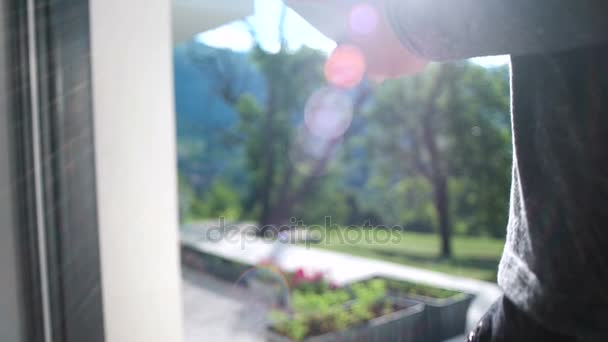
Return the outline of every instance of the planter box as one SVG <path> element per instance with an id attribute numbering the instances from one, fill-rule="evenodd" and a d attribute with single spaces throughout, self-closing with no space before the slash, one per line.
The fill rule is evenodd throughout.
<path id="1" fill-rule="evenodd" d="M 229 260 L 215 255 L 202 252 L 191 247 L 182 245 L 181 251 L 182 263 L 187 266 L 229 282 L 236 282 L 250 267 L 247 265 Z"/>
<path id="2" fill-rule="evenodd" d="M 432 342 L 440 342 L 465 333 L 466 325 L 467 313 L 474 296 L 470 294 L 456 291 L 453 296 L 445 298 L 437 298 L 413 294 L 389 288 L 389 295 L 393 297 L 408 299 L 416 301 L 425 304 L 425 319 L 426 331 L 424 340 L 421 338 L 415 341 Z M 371 279 L 382 279 L 390 281 L 402 282 L 401 280 L 394 279 L 383 277 L 375 277 Z M 406 283 L 416 284 L 408 281 L 402 281 Z"/>
<path id="3" fill-rule="evenodd" d="M 343 331 L 305 338 L 303 342 L 366 341 L 414 342 L 420 340 L 421 334 L 425 334 L 425 327 L 424 304 L 412 300 L 400 298 L 391 298 L 394 302 L 403 304 L 407 308 L 371 320 L 365 325 L 354 327 Z M 267 328 L 266 333 L 266 340 L 269 342 L 294 342 L 289 338 L 274 332 L 271 328 Z"/>
<path id="4" fill-rule="evenodd" d="M 425 318 L 427 329 L 426 337 L 424 341 L 431 342 L 441 342 L 459 335 L 465 334 L 467 314 L 470 304 L 474 298 L 471 294 L 462 293 L 451 298 L 441 299 L 412 295 L 401 295 L 405 298 L 409 298 L 422 303 L 426 304 Z"/>
<path id="5" fill-rule="evenodd" d="M 254 279 L 247 279 L 245 280 L 247 288 L 257 297 L 262 300 L 266 304 L 275 307 L 284 307 L 288 301 L 289 293 L 289 289 L 276 282 L 266 281 L 261 280 L 253 278 Z"/>

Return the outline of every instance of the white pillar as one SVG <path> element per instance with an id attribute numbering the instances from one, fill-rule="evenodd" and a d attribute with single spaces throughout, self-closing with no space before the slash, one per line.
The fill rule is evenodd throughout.
<path id="1" fill-rule="evenodd" d="M 106 342 L 179 342 L 183 339 L 181 291 L 178 254 L 178 231 L 176 169 L 176 152 L 172 63 L 171 4 L 169 0 L 90 0 L 93 86 L 99 222 Z"/>

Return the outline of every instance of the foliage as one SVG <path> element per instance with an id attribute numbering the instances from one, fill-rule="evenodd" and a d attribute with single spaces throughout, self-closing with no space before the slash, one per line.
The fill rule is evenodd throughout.
<path id="1" fill-rule="evenodd" d="M 190 219 L 192 214 L 193 206 L 193 202 L 195 199 L 195 195 L 193 190 L 189 183 L 185 180 L 183 176 L 180 171 L 178 174 L 178 199 L 179 213 L 180 221 L 184 222 Z"/>
<path id="2" fill-rule="evenodd" d="M 306 102 L 313 92 L 323 86 L 323 75 L 322 70 L 324 58 L 319 52 L 306 48 L 291 52 L 283 49 L 276 53 L 270 53 L 256 47 L 250 56 L 266 79 L 268 91 L 267 102 L 261 104 L 249 95 L 243 95 L 235 105 L 241 116 L 241 121 L 236 134 L 242 138 L 246 151 L 246 165 L 250 178 L 250 190 L 243 206 L 252 213 L 262 225 L 284 223 L 293 215 L 297 215 L 302 219 L 312 219 L 307 221 L 317 221 L 328 212 L 320 214 L 307 205 L 318 203 L 319 193 L 313 189 L 323 189 L 322 184 L 331 184 L 332 176 L 318 174 L 328 170 L 324 155 L 308 160 L 310 168 L 304 171 L 294 159 L 294 151 L 300 147 L 298 137 L 309 135 L 303 122 L 303 113 Z M 326 153 L 332 153 L 332 141 L 323 142 Z M 313 136 L 304 139 L 303 143 L 310 143 Z M 303 210 L 302 203 L 308 203 Z M 327 203 L 329 197 L 322 200 Z"/>
<path id="3" fill-rule="evenodd" d="M 174 62 L 178 165 L 181 177 L 196 194 L 200 195 L 209 190 L 213 183 L 220 177 L 238 189 L 245 188 L 246 173 L 243 167 L 244 148 L 236 142 L 227 139 L 227 134 L 239 123 L 239 116 L 231 103 L 232 99 L 237 98 L 244 94 L 249 94 L 260 101 L 265 101 L 266 91 L 262 76 L 250 62 L 246 53 L 238 53 L 225 49 L 216 49 L 194 40 L 177 46 L 174 50 Z M 243 196 L 244 192 L 238 195 Z"/>
<path id="4" fill-rule="evenodd" d="M 488 235 L 494 237 L 505 237 L 508 209 L 508 195 L 511 172 L 511 136 L 510 132 L 508 71 L 506 67 L 488 70 L 480 67 L 473 68 L 468 65 L 466 71 L 455 90 L 458 94 L 458 101 L 453 102 L 454 109 L 458 114 L 458 120 L 451 120 L 450 129 L 457 144 L 451 147 L 449 153 L 452 159 L 453 179 L 460 183 L 460 191 L 453 194 L 455 213 L 466 228 L 465 232 L 471 235 Z"/>
<path id="5" fill-rule="evenodd" d="M 234 219 L 253 219 L 263 224 L 282 224 L 292 216 L 304 221 L 304 225 L 323 224 L 326 216 L 331 216 L 332 222 L 345 225 L 398 225 L 409 231 L 441 233 L 445 244 L 434 244 L 439 252 L 451 249 L 452 233 L 503 238 L 507 215 L 511 152 L 510 144 L 508 68 L 485 68 L 465 61 L 432 67 L 418 76 L 388 82 L 375 88 L 356 111 L 350 128 L 337 148 L 328 148 L 332 156 L 327 163 L 314 159 L 304 167 L 292 158 L 302 129 L 304 107 L 309 96 L 324 84 L 322 68 L 326 56 L 307 47 L 294 51 L 283 49 L 274 54 L 256 47 L 246 54 L 237 54 L 209 49 L 188 54 L 190 68 L 199 68 L 203 78 L 209 77 L 213 101 L 206 95 L 197 98 L 201 113 L 193 114 L 192 106 L 184 105 L 183 93 L 178 100 L 178 147 L 180 174 L 180 217 L 185 220 L 224 216 Z M 367 83 L 348 94 L 355 99 L 370 88 Z M 449 265 L 459 263 L 457 252 Z M 316 166 L 322 172 L 310 173 Z M 182 87 L 178 93 L 189 91 Z"/>
<path id="6" fill-rule="evenodd" d="M 375 165 L 369 185 L 387 199 L 402 186 L 404 199 L 391 202 L 395 207 L 404 208 L 405 215 L 394 219 L 404 219 L 407 226 L 425 227 L 431 224 L 442 237 L 442 256 L 449 256 L 451 252 L 450 237 L 454 225 L 461 226 L 461 231 L 501 236 L 504 228 L 508 202 L 508 188 L 510 164 L 510 150 L 508 104 L 508 82 L 505 69 L 488 70 L 470 63 L 453 63 L 434 67 L 417 76 L 389 82 L 377 89 L 373 106 L 366 114 L 369 118 L 369 130 L 366 136 L 372 161 Z M 414 213 L 408 215 L 408 209 L 415 209 Z M 429 203 L 435 208 L 429 213 Z M 385 189 L 390 189 L 388 196 Z"/>
<path id="7" fill-rule="evenodd" d="M 455 296 L 462 295 L 462 293 L 457 291 L 416 283 L 401 280 L 391 279 L 385 279 L 383 278 L 386 283 L 386 286 L 389 291 L 393 291 L 404 294 L 421 296 L 442 299 L 450 298 Z"/>
<path id="8" fill-rule="evenodd" d="M 292 308 L 290 313 L 276 310 L 271 312 L 270 318 L 273 323 L 272 327 L 275 331 L 296 341 L 300 341 L 306 337 L 320 335 L 331 332 L 339 332 L 349 327 L 358 325 L 377 317 L 392 312 L 399 308 L 386 299 L 386 286 L 383 280 L 373 280 L 366 283 L 354 284 L 349 291 L 345 289 L 330 289 L 320 292 L 316 292 L 295 290 L 292 295 Z"/>
<path id="9" fill-rule="evenodd" d="M 191 206 L 188 218 L 192 220 L 203 219 L 211 217 L 223 217 L 231 222 L 242 217 L 240 202 L 240 197 L 236 191 L 228 184 L 220 180 L 214 183 L 209 190 L 210 191 L 204 193 L 202 197 L 195 197 L 191 199 Z"/>
<path id="10" fill-rule="evenodd" d="M 348 222 L 351 211 L 349 207 L 345 188 L 342 183 L 339 173 L 334 170 L 330 170 L 328 175 L 321 176 L 317 181 L 317 185 L 314 190 L 309 192 L 305 198 L 294 204 L 293 215 L 308 225 L 317 225 L 325 223 L 325 217 L 331 217 L 333 221 L 344 223 Z"/>
<path id="11" fill-rule="evenodd" d="M 272 322 L 276 322 L 275 326 L 273 327 L 275 331 L 295 341 L 300 341 L 305 338 L 309 331 L 309 330 L 305 316 L 290 317 L 288 313 L 284 311 L 276 310 L 272 310 L 269 314 L 269 320 Z"/>

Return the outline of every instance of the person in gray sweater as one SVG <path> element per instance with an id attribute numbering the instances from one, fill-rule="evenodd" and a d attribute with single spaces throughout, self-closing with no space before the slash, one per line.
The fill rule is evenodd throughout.
<path id="1" fill-rule="evenodd" d="M 291 0 L 286 2 L 318 28 L 332 38 L 358 46 L 369 62 L 368 73 L 382 78 L 406 75 L 422 70 L 428 61 L 444 61 L 481 56 L 507 54 L 511 56 L 512 116 L 514 150 L 510 209 L 506 243 L 498 273 L 498 283 L 505 295 L 495 303 L 468 338 L 472 341 L 608 341 L 608 0 L 377 0 L 365 1 L 343 0 Z M 363 2 L 377 10 L 378 22 L 373 31 L 352 30 L 351 10 Z"/>

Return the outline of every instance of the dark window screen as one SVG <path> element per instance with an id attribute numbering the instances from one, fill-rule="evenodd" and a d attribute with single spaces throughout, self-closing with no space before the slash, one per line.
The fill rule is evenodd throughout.
<path id="1" fill-rule="evenodd" d="M 10 55 L 11 110 L 8 117 L 13 149 L 12 185 L 22 260 L 25 304 L 28 314 L 28 341 L 45 341 L 45 334 L 54 341 L 79 342 L 104 341 L 96 199 L 91 82 L 88 0 L 0 0 L 6 4 L 2 14 L 8 19 Z"/>
<path id="2" fill-rule="evenodd" d="M 10 41 L 7 32 L 9 27 L 6 4 L 0 0 L 0 52 L 0 319 L 0 341 L 6 341 L 25 342 L 24 311 L 25 304 L 22 300 L 23 283 L 21 273 L 22 267 L 18 250 L 20 244 L 14 217 L 15 205 L 13 198 L 13 185 L 15 181 L 11 166 L 11 137 L 13 121 L 9 117 L 10 110 L 9 95 L 13 90 L 10 80 L 11 70 L 9 66 L 8 56 L 10 49 Z"/>

